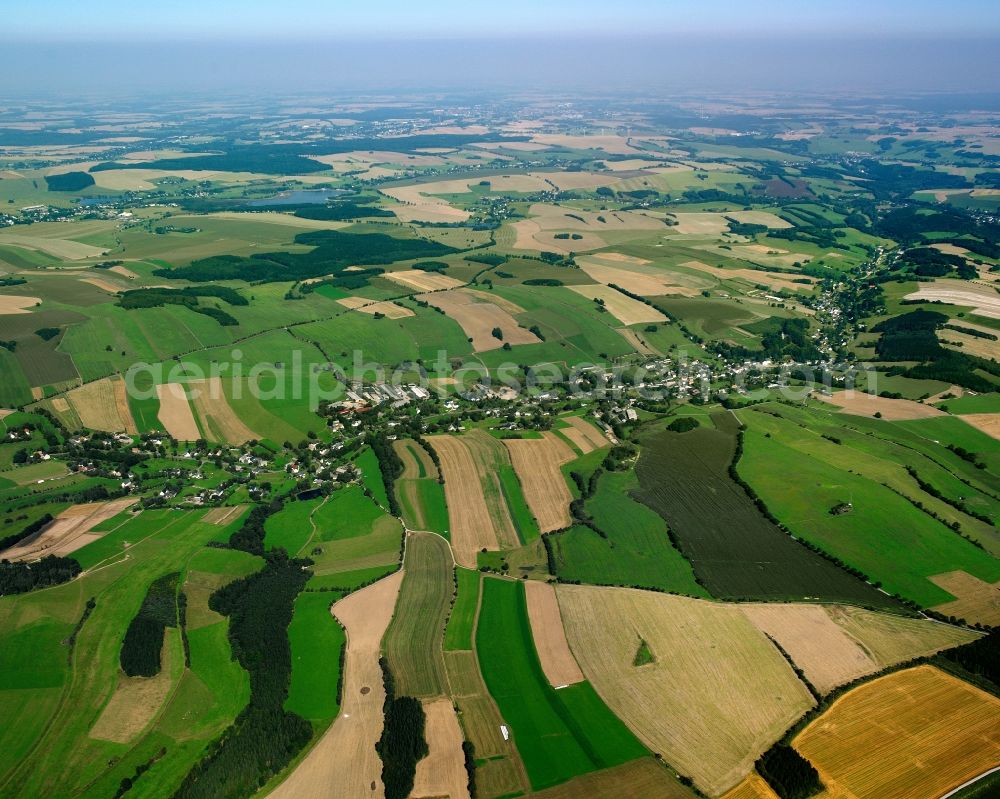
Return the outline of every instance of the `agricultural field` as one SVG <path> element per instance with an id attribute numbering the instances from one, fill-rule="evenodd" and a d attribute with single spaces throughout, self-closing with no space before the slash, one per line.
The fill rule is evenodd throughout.
<path id="1" fill-rule="evenodd" d="M 630 585 L 669 591 L 694 596 L 708 597 L 708 593 L 695 579 L 691 564 L 671 543 L 666 523 L 658 514 L 630 496 L 640 486 L 633 472 L 606 473 L 600 477 L 595 494 L 586 504 L 598 527 L 607 537 L 602 537 L 591 529 L 580 526 L 546 538 L 555 562 L 556 574 L 562 579 L 600 585 Z"/>
<path id="2" fill-rule="evenodd" d="M 995 766 L 1000 750 L 995 734 L 1000 718 L 1000 700 L 933 667 L 922 666 L 894 673 L 856 688 L 839 699 L 794 739 L 793 746 L 814 764 L 828 790 L 823 796 L 846 796 L 915 797 L 940 796 Z"/>
<path id="3" fill-rule="evenodd" d="M 706 590 L 716 598 L 822 599 L 848 601 L 878 607 L 893 606 L 892 601 L 862 581 L 843 572 L 782 532 L 762 514 L 741 486 L 733 481 L 727 470 L 735 455 L 737 437 L 729 417 L 717 413 L 712 419 L 723 429 L 700 428 L 686 433 L 660 432 L 647 437 L 635 471 L 640 486 L 632 495 L 662 516 L 677 538 L 681 550 Z M 785 483 L 784 476 L 773 475 Z"/>
<path id="4" fill-rule="evenodd" d="M 793 747 L 819 770 L 822 799 L 936 799 L 999 762 L 993 653 L 1000 617 L 1000 239 L 995 111 L 972 95 L 764 94 L 581 93 L 405 91 L 388 100 L 372 93 L 257 97 L 44 98 L 17 92 L 0 105 L 0 711 L 0 796 L 113 799 L 297 797 L 775 799 L 787 793 L 767 764 Z M 603 51 L 602 74 L 622 65 Z"/>
<path id="5" fill-rule="evenodd" d="M 589 772 L 622 764 L 646 754 L 646 749 L 605 705 L 588 682 L 583 682 L 555 691 L 544 676 L 533 641 L 523 586 L 516 582 L 487 578 L 483 586 L 483 600 L 477 628 L 476 649 L 485 682 L 513 736 L 533 789 L 539 790 Z"/>
<path id="6" fill-rule="evenodd" d="M 856 451 L 850 443 L 836 444 L 808 430 L 760 413 L 741 413 L 748 425 L 745 448 L 738 469 L 770 510 L 787 524 L 791 532 L 817 545 L 881 583 L 888 592 L 899 594 L 925 607 L 935 607 L 956 599 L 929 578 L 958 569 L 986 582 L 1000 581 L 1000 562 L 915 506 L 912 499 L 934 507 L 934 498 L 926 495 L 904 469 L 903 463 L 916 469 L 922 480 L 946 485 L 941 467 L 888 448 L 882 452 L 883 460 L 872 459 L 871 444 L 863 441 Z M 781 461 L 798 476 L 793 487 L 782 477 L 761 470 L 762 463 Z M 830 513 L 830 509 L 843 502 L 851 502 L 851 512 L 839 515 Z M 867 543 L 873 531 L 878 531 L 882 544 L 874 549 Z M 983 500 L 992 508 L 995 501 L 987 489 Z M 942 515 L 955 510 L 943 503 Z M 969 487 L 961 485 L 962 496 L 969 493 Z"/>
<path id="7" fill-rule="evenodd" d="M 410 533 L 407 539 L 403 567 L 405 575 L 392 621 L 387 631 L 384 644 L 387 661 L 400 694 L 428 699 L 440 697 L 445 693 L 445 673 L 442 652 L 447 612 L 453 598 L 453 586 L 451 579 L 453 564 L 447 542 L 439 536 L 428 533 Z"/>
<path id="8" fill-rule="evenodd" d="M 636 590 L 564 585 L 556 590 L 569 644 L 588 680 L 607 704 L 653 752 L 657 752 L 679 772 L 692 778 L 701 790 L 716 795 L 735 785 L 750 769 L 755 759 L 780 737 L 791 723 L 815 703 L 813 698 L 771 642 L 746 619 L 738 607 Z M 642 646 L 648 649 L 649 658 L 636 658 Z"/>
<path id="9" fill-rule="evenodd" d="M 495 550 L 518 545 L 518 536 L 503 491 L 498 473 L 499 468 L 510 463 L 506 451 L 499 441 L 479 430 L 460 436 L 433 436 L 428 439 L 440 458 L 450 523 L 450 538 L 456 562 L 460 565 L 471 568 L 476 566 L 476 553 L 481 549 Z"/>
<path id="10" fill-rule="evenodd" d="M 183 566 L 220 575 L 223 582 L 245 574 L 243 557 L 202 560 L 205 545 L 219 534 L 218 526 L 204 521 L 202 512 L 148 511 L 76 552 L 82 564 L 91 564 L 79 580 L 43 593 L 5 598 L 3 605 L 4 647 L 3 694 L 4 716 L 24 722 L 8 729 L 16 734 L 5 749 L 7 756 L 0 765 L 4 790 L 21 794 L 46 793 L 103 794 L 168 741 L 174 742 L 153 770 L 160 784 L 177 785 L 204 747 L 236 716 L 249 694 L 245 674 L 223 651 L 227 623 L 223 618 L 190 631 L 190 664 L 186 666 L 179 630 L 172 630 L 165 643 L 162 672 L 149 687 L 119 673 L 117 653 L 122 636 L 152 579 Z M 91 595 L 97 603 L 76 638 L 71 660 L 60 642 L 73 630 Z M 127 559 L 121 556 L 122 545 L 111 540 L 129 540 Z M 196 707 L 197 719 L 183 720 Z M 192 595 L 192 614 L 199 599 Z"/>
<path id="11" fill-rule="evenodd" d="M 507 449 L 526 501 L 542 534 L 567 527 L 570 523 L 569 504 L 572 498 L 560 467 L 574 459 L 574 452 L 553 432 L 546 432 L 541 439 L 508 439 L 503 442 Z"/>
<path id="12" fill-rule="evenodd" d="M 780 646 L 820 694 L 827 694 L 835 688 L 891 666 L 976 640 L 976 634 L 965 629 L 936 623 L 928 620 L 907 618 L 845 606 L 793 604 L 746 604 L 739 607 L 756 627 Z"/>

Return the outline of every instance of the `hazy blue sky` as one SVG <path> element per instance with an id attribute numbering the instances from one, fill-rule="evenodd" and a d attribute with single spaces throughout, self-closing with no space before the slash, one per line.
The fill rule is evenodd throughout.
<path id="1" fill-rule="evenodd" d="M 1000 3 L 996 0 L 717 0 L 409 0 L 179 0 L 155 3 L 127 0 L 6 0 L 3 4 L 0 37 L 41 39 L 95 36 L 106 38 L 135 34 L 151 38 L 177 37 L 240 38 L 248 36 L 323 37 L 349 36 L 392 37 L 514 34 L 521 36 L 554 34 L 625 33 L 808 33 L 880 35 L 913 33 L 987 35 L 1000 32 Z"/>
<path id="2" fill-rule="evenodd" d="M 177 90 L 280 92 L 421 89 L 555 89 L 602 92 L 611 90 L 700 91 L 776 90 L 785 91 L 1000 91 L 1000 0 L 553 0 L 160 0 L 0 0 L 0 94 Z"/>

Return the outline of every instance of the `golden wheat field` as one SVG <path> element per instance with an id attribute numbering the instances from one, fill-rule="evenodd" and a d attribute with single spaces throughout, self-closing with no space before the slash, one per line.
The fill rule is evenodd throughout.
<path id="1" fill-rule="evenodd" d="M 815 765 L 827 789 L 821 797 L 849 799 L 933 799 L 1000 763 L 1000 700 L 931 666 L 924 665 L 876 679 L 845 694 L 795 738 L 793 746 Z"/>

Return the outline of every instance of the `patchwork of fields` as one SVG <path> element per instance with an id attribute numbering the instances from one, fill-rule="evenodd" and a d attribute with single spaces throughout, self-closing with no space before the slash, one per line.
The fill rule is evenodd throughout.
<path id="1" fill-rule="evenodd" d="M 1000 761 L 996 644 L 1000 613 L 1000 337 L 995 187 L 996 131 L 981 114 L 882 106 L 735 97 L 664 105 L 586 99 L 552 110 L 538 97 L 458 104 L 446 94 L 395 101 L 286 98 L 261 112 L 228 101 L 56 110 L 44 101 L 0 109 L 0 337 L 0 797 L 239 799 L 244 796 L 538 799 L 775 799 L 786 794 L 766 762 L 787 743 L 819 771 L 822 799 L 936 799 Z M 856 375 L 837 367 L 822 387 L 815 376 L 833 362 L 869 365 Z M 855 376 L 870 391 L 843 391 Z"/>

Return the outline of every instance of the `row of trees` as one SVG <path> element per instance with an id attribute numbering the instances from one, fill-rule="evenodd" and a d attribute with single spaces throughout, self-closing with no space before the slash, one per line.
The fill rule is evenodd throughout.
<path id="1" fill-rule="evenodd" d="M 120 663 L 123 671 L 130 676 L 152 677 L 161 671 L 161 654 L 166 627 L 176 627 L 178 623 L 177 600 L 178 571 L 160 577 L 151 584 L 141 606 L 126 631 L 120 652 Z"/>
<path id="2" fill-rule="evenodd" d="M 309 741 L 312 735 L 312 726 L 307 720 L 284 709 L 292 672 L 291 649 L 287 632 L 293 613 L 293 604 L 311 574 L 306 569 L 308 561 L 289 559 L 282 549 L 264 554 L 266 561 L 263 570 L 224 586 L 210 597 L 209 605 L 212 610 L 230 618 L 229 637 L 234 657 L 249 674 L 251 690 L 250 702 L 233 723 L 210 748 L 207 755 L 190 771 L 174 795 L 175 799 L 234 799 L 254 794 L 269 778 L 284 768 Z"/>

